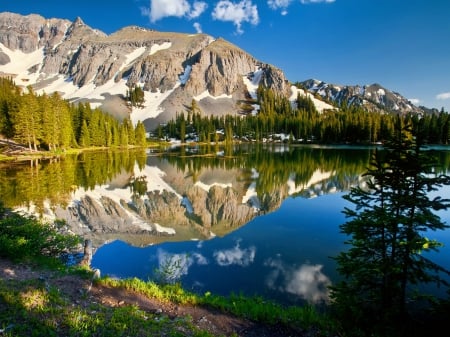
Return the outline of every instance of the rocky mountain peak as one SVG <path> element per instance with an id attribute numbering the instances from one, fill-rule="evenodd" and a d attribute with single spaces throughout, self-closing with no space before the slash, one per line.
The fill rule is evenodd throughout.
<path id="1" fill-rule="evenodd" d="M 62 19 L 47 19 L 35 14 L 24 16 L 8 12 L 0 14 L 0 73 L 11 75 L 18 86 L 32 85 L 37 93 L 58 91 L 66 99 L 72 102 L 89 102 L 91 106 L 100 108 L 122 118 L 130 116 L 133 122 L 143 121 L 148 129 L 153 129 L 160 123 L 165 123 L 190 106 L 193 100 L 197 101 L 199 109 L 205 114 L 225 115 L 239 113 L 243 102 L 254 96 L 258 85 L 263 85 L 287 97 L 293 97 L 292 87 L 281 69 L 257 59 L 237 46 L 221 38 L 216 39 L 206 34 L 188 34 L 158 31 L 134 26 L 125 27 L 110 35 L 87 26 L 79 16 L 73 22 Z M 326 100 L 338 104 L 344 101 L 362 105 L 372 110 L 388 109 L 394 111 L 417 111 L 414 106 L 398 94 L 387 90 L 376 84 L 368 86 L 339 86 L 309 79 L 302 84 L 307 90 Z M 145 91 L 145 106 L 137 108 L 129 106 L 125 100 L 128 89 L 138 85 Z M 21 53 L 26 54 L 35 53 L 30 57 L 18 57 Z"/>
<path id="2" fill-rule="evenodd" d="M 100 31 L 92 28 L 84 23 L 80 17 L 77 17 L 71 24 L 68 28 L 66 35 L 66 38 L 69 39 L 83 41 L 99 38 L 104 38 L 108 35 Z"/>
<path id="3" fill-rule="evenodd" d="M 416 106 L 400 94 L 387 89 L 378 83 L 367 85 L 339 85 L 327 83 L 316 79 L 309 79 L 300 83 L 305 89 L 314 94 L 320 96 L 324 99 L 337 105 L 344 103 L 351 105 L 357 105 L 365 108 L 370 111 L 388 111 L 401 114 L 408 113 L 424 113 L 424 110 Z"/>
<path id="4" fill-rule="evenodd" d="M 261 75 L 251 80 L 259 81 L 277 91 L 285 93 L 290 89 L 282 71 L 259 60 L 235 45 L 221 38 L 215 39 L 207 34 L 186 34 L 171 32 L 161 32 L 134 26 L 125 27 L 109 35 L 87 26 L 79 16 L 73 22 L 57 19 L 46 19 L 38 15 L 23 16 L 12 13 L 0 13 L 0 41 L 4 46 L 0 52 L 0 72 L 13 75 L 18 85 L 33 85 L 36 91 L 42 90 L 46 92 L 59 91 L 64 98 L 74 102 L 87 101 L 114 114 L 124 117 L 130 115 L 133 121 L 142 120 L 149 129 L 160 123 L 166 122 L 182 111 L 195 99 L 203 113 L 226 114 L 239 112 L 239 102 L 249 97 L 249 93 L 258 83 L 252 83 L 252 88 L 248 88 L 247 79 L 256 72 Z M 126 105 L 124 98 L 129 88 L 139 85 L 145 92 L 145 107 L 135 113 L 133 108 Z M 12 57 L 15 50 L 24 53 L 37 52 L 41 47 L 44 51 L 35 55 L 27 64 L 19 62 L 17 58 Z"/>

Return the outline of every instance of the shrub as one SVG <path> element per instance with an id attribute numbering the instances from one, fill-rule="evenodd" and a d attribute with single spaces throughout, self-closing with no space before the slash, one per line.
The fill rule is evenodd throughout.
<path id="1" fill-rule="evenodd" d="M 74 235 L 62 234 L 57 230 L 64 223 L 58 220 L 54 223 L 46 223 L 33 217 L 29 217 L 17 214 L 13 212 L 7 213 L 0 203 L 0 256 L 14 260 L 20 260 L 28 258 L 35 258 L 43 256 L 48 257 L 59 257 L 60 255 L 73 249 L 81 242 L 79 237 Z"/>

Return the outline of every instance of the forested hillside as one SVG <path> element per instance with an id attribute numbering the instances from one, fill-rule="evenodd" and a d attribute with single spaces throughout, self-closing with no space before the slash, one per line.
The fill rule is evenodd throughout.
<path id="1" fill-rule="evenodd" d="M 218 117 L 203 115 L 196 105 L 194 100 L 186 113 L 181 113 L 163 127 L 159 127 L 155 132 L 158 137 L 178 138 L 183 141 L 192 137 L 201 141 L 210 141 L 219 140 L 232 141 L 233 139 L 263 141 L 284 141 L 304 143 L 352 143 L 365 144 L 383 142 L 393 134 L 395 119 L 400 118 L 417 126 L 420 122 L 425 141 L 429 144 L 448 144 L 450 139 L 450 115 L 443 110 L 439 113 L 431 114 L 418 114 L 414 113 L 402 115 L 394 113 L 382 112 L 371 112 L 360 106 L 343 103 L 335 109 L 325 110 L 320 114 L 309 96 L 298 95 L 295 104 L 291 104 L 288 98 L 275 93 L 273 90 L 260 86 L 257 92 L 257 98 L 254 103 L 259 105 L 260 111 L 257 115 L 250 113 L 243 115 L 230 115 Z"/>
<path id="2" fill-rule="evenodd" d="M 98 147 L 125 146 L 131 145 L 144 146 L 146 142 L 146 134 L 144 126 L 140 121 L 134 128 L 129 118 L 120 121 L 99 109 L 91 109 L 89 103 L 74 105 L 61 98 L 57 92 L 50 95 L 36 95 L 30 85 L 24 92 L 10 79 L 0 77 L 0 134 L 7 138 L 12 139 L 27 146 L 31 150 L 63 150 L 70 148 L 94 146 Z"/>
<path id="3" fill-rule="evenodd" d="M 242 109 L 248 113 L 220 116 L 204 115 L 194 99 L 186 111 L 179 112 L 175 118 L 153 130 L 153 135 L 160 140 L 174 138 L 182 141 L 213 142 L 224 141 L 228 143 L 235 141 L 281 141 L 293 143 L 338 143 L 367 144 L 383 142 L 392 135 L 395 121 L 398 117 L 415 126 L 421 125 L 426 143 L 431 144 L 448 144 L 450 139 L 450 115 L 444 111 L 432 114 L 413 114 L 401 115 L 392 113 L 370 112 L 361 107 L 343 103 L 340 107 L 319 112 L 310 97 L 299 94 L 294 104 L 286 97 L 276 93 L 271 89 L 260 86 L 257 91 L 257 98 L 244 104 L 254 103 L 259 106 L 259 114 L 251 113 L 251 105 Z M 146 131 L 144 125 L 140 120 L 134 127 L 129 117 L 120 121 L 98 108 L 92 109 L 88 103 L 73 104 L 61 98 L 58 93 L 37 95 L 30 86 L 25 90 L 20 89 L 12 80 L 0 77 L 0 134 L 27 146 L 31 150 L 64 150 L 68 148 L 87 147 L 117 147 L 133 145 L 146 146 Z"/>

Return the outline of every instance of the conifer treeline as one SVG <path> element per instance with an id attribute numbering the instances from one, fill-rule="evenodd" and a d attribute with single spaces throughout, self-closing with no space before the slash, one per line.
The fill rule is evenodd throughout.
<path id="1" fill-rule="evenodd" d="M 24 93 L 11 79 L 0 78 L 0 133 L 8 138 L 13 139 L 22 144 L 26 144 L 30 150 L 44 149 L 49 150 L 65 149 L 72 147 L 88 147 L 92 146 L 105 147 L 117 146 L 118 147 L 131 145 L 146 146 L 146 133 L 144 125 L 140 122 L 134 127 L 128 117 L 121 122 L 97 108 L 91 109 L 89 103 L 72 104 L 61 98 L 58 93 L 38 95 L 32 90 L 30 85 Z"/>
<path id="2" fill-rule="evenodd" d="M 159 127 L 155 132 L 158 137 L 178 138 L 183 141 L 194 134 L 200 142 L 207 142 L 221 140 L 229 141 L 235 138 L 242 140 L 250 139 L 258 141 L 265 139 L 273 139 L 283 134 L 288 136 L 290 141 L 305 142 L 336 143 L 368 143 L 383 142 L 393 134 L 397 114 L 370 112 L 361 107 L 342 104 L 339 108 L 319 113 L 310 97 L 306 97 L 299 94 L 294 105 L 284 96 L 275 94 L 272 90 L 259 86 L 257 93 L 257 103 L 260 107 L 260 112 L 256 115 L 251 114 L 231 116 L 202 116 L 194 100 L 187 112 L 178 114 L 176 118 L 165 125 Z M 431 144 L 449 144 L 450 136 L 450 115 L 442 110 L 439 114 L 428 114 L 421 116 L 416 114 L 399 116 L 406 122 L 411 122 L 416 126 L 421 122 L 425 140 Z"/>
<path id="3" fill-rule="evenodd" d="M 235 139 L 262 141 L 266 139 L 282 139 L 282 135 L 287 135 L 289 141 L 331 143 L 367 143 L 382 142 L 390 137 L 393 132 L 396 114 L 368 112 L 364 108 L 342 104 L 338 109 L 330 110 L 319 113 L 311 99 L 299 94 L 294 105 L 284 96 L 275 94 L 272 90 L 260 86 L 257 91 L 257 98 L 254 103 L 259 105 L 261 111 L 256 115 L 249 113 L 245 115 L 203 116 L 194 99 L 186 114 L 180 113 L 165 125 L 159 126 L 155 132 L 158 138 L 177 138 L 183 142 L 190 138 L 205 143 L 222 141 L 231 142 Z M 142 146 L 146 145 L 146 129 L 141 121 L 134 127 L 128 117 L 121 122 L 97 108 L 92 109 L 88 103 L 72 104 L 62 99 L 58 93 L 37 96 L 30 86 L 25 94 L 10 79 L 0 78 L 0 134 L 26 145 L 31 149 L 45 149 L 52 150 L 73 147 L 85 147 L 96 146 L 116 147 L 132 145 Z M 411 121 L 413 125 L 421 124 L 425 134 L 424 139 L 431 144 L 449 144 L 450 136 L 450 115 L 442 110 L 439 114 L 413 115 L 399 116 L 407 122 Z M 243 110 L 249 110 L 247 105 Z"/>

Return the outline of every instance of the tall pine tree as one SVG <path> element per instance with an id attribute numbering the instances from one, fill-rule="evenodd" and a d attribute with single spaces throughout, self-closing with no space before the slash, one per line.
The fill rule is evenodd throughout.
<path id="1" fill-rule="evenodd" d="M 349 322 L 347 328 L 360 336 L 399 336 L 408 335 L 413 332 L 403 330 L 411 325 L 407 325 L 407 318 L 412 316 L 411 305 L 420 299 L 420 286 L 429 283 L 439 284 L 442 280 L 442 273 L 448 272 L 425 257 L 424 252 L 438 250 L 440 242 L 426 238 L 434 231 L 448 228 L 433 211 L 444 209 L 450 206 L 450 200 L 429 196 L 431 192 L 444 185 L 450 185 L 450 176 L 436 174 L 436 164 L 430 152 L 423 149 L 420 128 L 414 131 L 408 126 L 403 125 L 401 118 L 397 118 L 393 139 L 385 145 L 384 150 L 375 152 L 370 168 L 365 175 L 369 178 L 367 188 L 355 187 L 344 198 L 353 204 L 355 208 L 347 208 L 343 211 L 350 220 L 341 226 L 341 231 L 350 237 L 346 243 L 351 247 L 337 256 L 338 270 L 344 279 L 332 288 L 334 307 L 342 323 Z"/>

